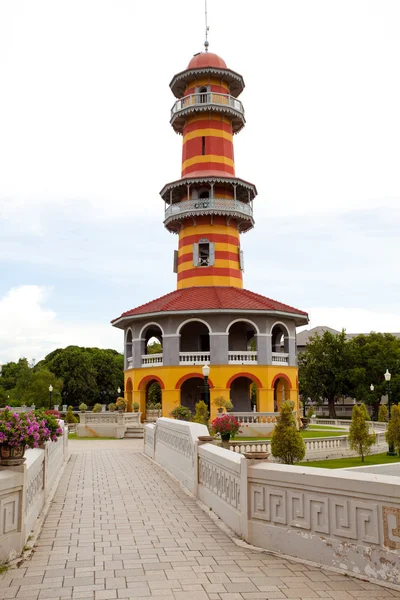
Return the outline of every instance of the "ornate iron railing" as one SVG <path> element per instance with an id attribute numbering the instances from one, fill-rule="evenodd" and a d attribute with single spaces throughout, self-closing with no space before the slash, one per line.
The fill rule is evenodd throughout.
<path id="1" fill-rule="evenodd" d="M 187 216 L 210 213 L 219 214 L 227 214 L 240 216 L 253 219 L 253 209 L 252 205 L 240 201 L 227 198 L 207 198 L 205 199 L 196 199 L 186 200 L 166 206 L 165 213 L 165 220 L 172 218 L 179 218 L 186 215 Z"/>
<path id="2" fill-rule="evenodd" d="M 212 92 L 205 92 L 203 93 L 197 93 L 188 95 L 176 101 L 171 110 L 171 119 L 178 113 L 184 110 L 196 107 L 197 108 L 207 107 L 211 105 L 216 105 L 220 107 L 228 107 L 239 113 L 244 117 L 244 110 L 242 102 L 230 95 Z"/>

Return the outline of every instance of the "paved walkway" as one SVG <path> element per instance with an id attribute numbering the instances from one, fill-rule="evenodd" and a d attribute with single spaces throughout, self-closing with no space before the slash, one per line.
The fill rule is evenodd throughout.
<path id="1" fill-rule="evenodd" d="M 221 600 L 314 599 L 353 600 L 366 598 L 387 599 L 400 598 L 400 593 L 267 554 L 239 548 L 164 471 L 154 465 L 141 454 L 142 441 L 125 440 L 108 442 L 70 442 L 71 457 L 59 486 L 32 558 L 0 577 L 0 600 L 15 598 L 59 600 L 64 598 L 86 600 L 136 599 L 155 597 L 165 600 Z"/>

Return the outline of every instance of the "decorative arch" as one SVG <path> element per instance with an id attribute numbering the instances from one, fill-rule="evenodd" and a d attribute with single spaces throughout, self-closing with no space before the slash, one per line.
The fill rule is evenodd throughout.
<path id="1" fill-rule="evenodd" d="M 158 323 L 154 322 L 149 322 L 144 325 L 141 330 L 138 337 L 139 339 L 143 339 L 142 336 L 144 330 L 150 326 L 154 326 L 158 327 L 161 331 L 161 332 L 164 337 L 164 331 L 162 327 Z"/>
<path id="2" fill-rule="evenodd" d="M 236 379 L 240 377 L 245 377 L 249 379 L 254 383 L 260 388 L 264 388 L 261 382 L 258 377 L 257 377 L 251 373 L 247 372 L 239 372 L 241 373 L 237 373 L 230 378 L 227 383 L 226 386 L 227 389 L 230 389 L 232 382 Z"/>
<path id="3" fill-rule="evenodd" d="M 164 383 L 163 382 L 158 376 L 154 375 L 148 375 L 144 377 L 143 377 L 139 383 L 137 389 L 141 391 L 146 384 L 150 381 L 154 380 L 158 382 L 162 390 L 165 389 Z"/>
<path id="4" fill-rule="evenodd" d="M 274 376 L 274 377 L 271 384 L 271 389 L 273 389 L 277 380 L 281 378 L 285 379 L 289 386 L 289 389 L 292 389 L 292 384 L 289 378 L 286 374 L 282 373 L 279 373 Z"/>
<path id="5" fill-rule="evenodd" d="M 129 332 L 131 335 L 131 339 L 133 342 L 133 335 L 132 328 L 130 327 L 128 327 L 125 333 L 125 343 L 127 343 Z"/>
<path id="6" fill-rule="evenodd" d="M 176 333 L 180 335 L 180 332 L 183 326 L 190 322 L 200 322 L 204 324 L 208 329 L 209 333 L 213 332 L 212 331 L 210 325 L 205 321 L 201 319 L 197 318 L 190 318 L 181 323 L 177 329 Z"/>
<path id="7" fill-rule="evenodd" d="M 246 322 L 250 324 L 254 327 L 254 331 L 255 330 L 257 335 L 260 334 L 259 328 L 258 327 L 254 322 L 249 319 L 245 318 L 239 318 L 230 322 L 226 329 L 226 332 L 228 335 L 230 327 L 234 324 L 238 322 Z"/>
<path id="8" fill-rule="evenodd" d="M 203 379 L 203 377 L 202 373 L 191 373 L 183 376 L 179 379 L 175 386 L 175 389 L 180 389 L 183 383 L 187 380 L 193 378 L 199 378 Z M 209 377 L 208 379 L 208 384 L 210 388 L 211 388 L 215 387 Z"/>
<path id="9" fill-rule="evenodd" d="M 289 338 L 290 334 L 289 330 L 287 326 L 284 322 L 280 321 L 277 321 L 271 326 L 270 330 L 270 334 L 272 334 L 272 331 L 273 329 L 276 325 L 280 325 L 285 328 L 285 329 Z"/>
<path id="10" fill-rule="evenodd" d="M 132 392 L 133 390 L 133 386 L 131 377 L 129 377 L 126 382 L 125 388 L 126 392 Z"/>

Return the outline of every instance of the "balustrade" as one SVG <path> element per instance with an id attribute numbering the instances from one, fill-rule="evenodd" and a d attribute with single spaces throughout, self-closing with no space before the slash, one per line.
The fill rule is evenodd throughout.
<path id="1" fill-rule="evenodd" d="M 163 353 L 156 353 L 154 354 L 142 355 L 142 367 L 151 366 L 163 366 Z"/>
<path id="2" fill-rule="evenodd" d="M 268 423 L 275 423 L 277 418 L 280 413 L 278 412 L 233 412 L 230 414 L 234 415 L 240 424 Z"/>
<path id="3" fill-rule="evenodd" d="M 230 95 L 212 92 L 206 92 L 204 93 L 197 93 L 188 95 L 176 101 L 171 110 L 171 119 L 178 113 L 185 110 L 193 108 L 204 108 L 205 110 L 208 105 L 216 105 L 232 109 L 244 117 L 244 108 L 242 102 Z"/>
<path id="4" fill-rule="evenodd" d="M 127 360 L 127 368 L 129 369 L 133 368 L 133 357 L 128 357 Z"/>
<path id="5" fill-rule="evenodd" d="M 289 354 L 287 353 L 276 352 L 272 352 L 272 364 L 288 365 Z"/>
<path id="6" fill-rule="evenodd" d="M 257 364 L 257 351 L 229 351 L 228 356 L 228 360 L 230 364 Z"/>
<path id="7" fill-rule="evenodd" d="M 230 198 L 211 198 L 192 199 L 174 203 L 165 207 L 165 220 L 176 217 L 180 217 L 184 215 L 188 215 L 203 214 L 209 212 L 216 212 L 220 214 L 236 214 L 253 219 L 253 209 L 252 205 L 241 201 Z"/>
<path id="8" fill-rule="evenodd" d="M 206 352 L 180 352 L 179 357 L 180 365 L 189 365 L 187 364 L 196 365 L 203 365 L 210 362 L 210 351 Z"/>

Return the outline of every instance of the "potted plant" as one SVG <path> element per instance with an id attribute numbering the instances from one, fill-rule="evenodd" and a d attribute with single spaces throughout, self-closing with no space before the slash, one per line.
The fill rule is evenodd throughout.
<path id="1" fill-rule="evenodd" d="M 156 421 L 161 415 L 161 403 L 154 403 L 150 402 L 147 406 L 146 411 L 146 420 L 149 421 Z"/>
<path id="2" fill-rule="evenodd" d="M 110 403 L 108 406 L 108 410 L 111 412 L 115 412 L 115 411 L 117 407 L 115 403 Z"/>
<path id="3" fill-rule="evenodd" d="M 96 403 L 93 408 L 92 412 L 94 413 L 98 413 L 102 412 L 102 405 L 100 403 Z"/>
<path id="4" fill-rule="evenodd" d="M 80 407 L 78 407 L 81 412 L 85 412 L 87 409 L 88 408 L 86 404 L 82 402 L 79 406 Z"/>
<path id="5" fill-rule="evenodd" d="M 229 413 L 233 411 L 233 402 L 232 404 L 231 400 L 227 400 L 225 406 L 227 412 Z"/>
<path id="6" fill-rule="evenodd" d="M 192 417 L 192 414 L 189 408 L 182 406 L 177 406 L 176 408 L 171 411 L 170 416 L 178 420 L 189 421 L 191 421 Z"/>
<path id="7" fill-rule="evenodd" d="M 123 397 L 119 397 L 118 399 L 117 397 L 116 405 L 118 409 L 119 412 L 124 412 L 126 407 L 126 403 L 124 398 Z"/>
<path id="8" fill-rule="evenodd" d="M 58 417 L 54 413 L 54 411 L 45 411 L 42 409 L 37 409 L 34 414 L 36 419 L 39 424 L 40 442 L 38 444 L 44 446 L 45 442 L 50 440 L 53 441 L 57 441 L 58 437 L 63 436 L 63 431 L 59 424 Z"/>
<path id="9" fill-rule="evenodd" d="M 132 406 L 133 406 L 133 411 L 137 413 L 138 411 L 139 413 L 139 410 L 140 406 L 138 402 L 134 402 Z"/>
<path id="10" fill-rule="evenodd" d="M 20 413 L 13 412 L 9 407 L 0 410 L 0 460 L 1 464 L 10 466 L 21 464 L 25 461 L 24 454 L 26 448 L 37 448 L 41 442 L 50 439 L 50 433 L 48 429 L 37 421 L 35 414 L 30 412 Z"/>
<path id="11" fill-rule="evenodd" d="M 235 436 L 240 430 L 240 425 L 237 419 L 233 415 L 229 414 L 225 414 L 215 418 L 212 422 L 212 430 L 214 434 L 220 434 L 222 442 L 229 443 L 230 438 Z"/>
<path id="12" fill-rule="evenodd" d="M 219 396 L 215 398 L 213 402 L 216 407 L 217 407 L 218 413 L 222 413 L 224 408 L 226 408 L 226 406 L 227 402 L 223 396 Z"/>

